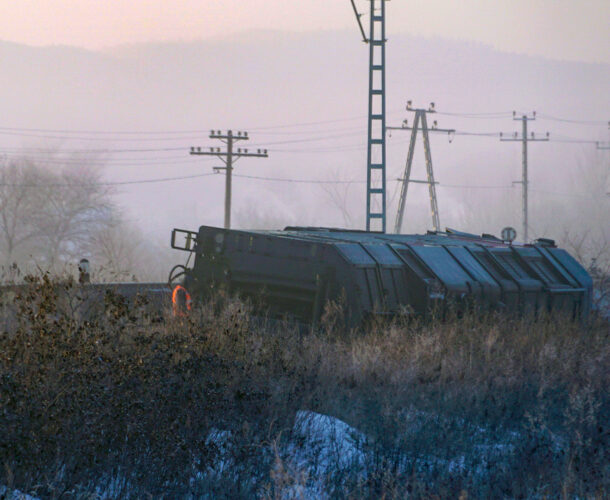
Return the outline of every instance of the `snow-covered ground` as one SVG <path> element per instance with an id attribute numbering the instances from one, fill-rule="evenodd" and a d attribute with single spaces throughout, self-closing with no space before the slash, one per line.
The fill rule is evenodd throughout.
<path id="1" fill-rule="evenodd" d="M 37 498 L 27 494 L 23 493 L 18 490 L 10 490 L 5 486 L 0 486 L 0 499 L 5 500 L 38 500 Z"/>
<path id="2" fill-rule="evenodd" d="M 281 444 L 271 443 L 261 453 L 271 458 L 273 464 L 271 474 L 275 489 L 282 498 L 326 499 L 334 493 L 328 490 L 329 484 L 341 488 L 341 478 L 357 476 L 362 482 L 366 479 L 374 462 L 372 442 L 364 433 L 337 418 L 310 411 L 298 411 L 288 439 Z M 496 463 L 513 453 L 515 445 L 521 437 L 518 433 L 507 433 L 502 440 L 492 439 L 486 429 L 471 425 L 468 429 L 472 437 L 472 451 L 477 457 L 461 454 L 451 457 L 437 457 L 432 454 L 416 458 L 405 456 L 396 461 L 424 471 L 432 469 L 452 474 L 466 473 L 481 478 L 490 471 L 488 464 Z M 197 484 L 238 480 L 239 466 L 236 462 L 233 446 L 233 435 L 228 431 L 214 429 L 207 436 L 205 445 L 214 447 L 215 460 L 203 466 L 197 458 L 193 462 L 190 485 L 197 492 Z M 403 420 L 407 436 L 417 433 L 426 422 L 443 419 L 434 414 L 414 410 L 406 412 Z M 107 499 L 115 498 L 118 491 L 129 491 L 129 485 L 121 477 L 102 482 L 94 490 L 97 498 Z M 17 491 L 10 491 L 5 487 L 0 487 L 0 498 L 11 500 L 38 500 L 34 497 Z M 457 425 L 468 426 L 466 422 L 457 422 Z M 253 480 L 252 486 L 257 487 Z"/>

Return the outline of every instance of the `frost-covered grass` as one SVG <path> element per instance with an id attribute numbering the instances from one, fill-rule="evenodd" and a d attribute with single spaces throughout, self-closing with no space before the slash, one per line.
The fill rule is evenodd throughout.
<path id="1" fill-rule="evenodd" d="M 247 305 L 221 294 L 186 318 L 159 320 L 126 306 L 117 297 L 107 296 L 105 314 L 87 323 L 55 304 L 55 287 L 38 281 L 14 303 L 19 321 L 0 335 L 0 485 L 41 498 L 179 497 L 184 498 L 457 498 L 464 494 L 471 498 L 605 498 L 610 487 L 608 423 L 610 419 L 610 356 L 608 323 L 599 320 L 583 326 L 561 318 L 518 319 L 476 315 L 422 324 L 414 320 L 372 323 L 355 332 L 343 328 L 339 307 L 329 305 L 320 331 L 307 332 L 292 323 L 253 320 Z"/>

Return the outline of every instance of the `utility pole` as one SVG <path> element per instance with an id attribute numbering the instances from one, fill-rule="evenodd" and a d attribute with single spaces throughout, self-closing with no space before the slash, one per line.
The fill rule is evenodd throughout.
<path id="1" fill-rule="evenodd" d="M 190 155 L 215 156 L 221 159 L 226 167 L 214 167 L 215 171 L 225 170 L 225 202 L 224 229 L 230 229 L 231 223 L 231 207 L 232 175 L 233 165 L 240 157 L 249 157 L 268 158 L 267 150 L 257 149 L 257 151 L 251 153 L 246 149 L 238 148 L 235 152 L 234 144 L 239 141 L 249 140 L 248 132 L 238 131 L 236 136 L 231 129 L 224 133 L 212 130 L 209 136 L 212 139 L 217 139 L 226 144 L 226 150 L 221 151 L 221 148 L 210 147 L 208 151 L 202 151 L 202 147 L 191 147 Z"/>
<path id="2" fill-rule="evenodd" d="M 610 150 L 610 142 L 601 142 L 597 141 L 596 144 L 596 149 L 599 150 Z M 608 121 L 608 130 L 610 130 L 610 121 Z"/>
<path id="3" fill-rule="evenodd" d="M 385 136 L 386 124 L 385 62 L 385 4 L 386 0 L 369 0 L 370 5 L 369 20 L 369 33 L 367 38 L 361 20 L 362 14 L 358 13 L 354 0 L 350 0 L 364 41 L 369 44 L 369 81 L 368 106 L 367 159 L 367 190 L 366 213 L 366 231 L 374 230 L 386 233 L 386 140 Z"/>
<path id="4" fill-rule="evenodd" d="M 534 111 L 530 117 L 524 114 L 520 117 L 516 117 L 516 112 L 513 111 L 513 120 L 522 122 L 522 129 L 521 138 L 516 131 L 512 137 L 504 138 L 502 133 L 500 133 L 500 141 L 507 142 L 522 142 L 522 180 L 513 182 L 513 184 L 522 184 L 522 209 L 523 231 L 523 242 L 527 244 L 528 238 L 528 150 L 527 142 L 545 141 L 549 141 L 549 133 L 547 132 L 545 137 L 539 138 L 535 137 L 534 131 L 529 138 L 528 136 L 527 125 L 528 121 L 532 121 L 536 119 L 536 112 Z"/>
<path id="5" fill-rule="evenodd" d="M 400 234 L 404 216 L 407 195 L 409 183 L 415 183 L 428 184 L 431 209 L 432 223 L 435 231 L 441 231 L 440 220 L 435 186 L 438 184 L 434 179 L 429 136 L 428 131 L 441 132 L 445 132 L 449 134 L 455 133 L 455 129 L 441 129 L 437 128 L 437 123 L 435 120 L 431 129 L 428 128 L 427 119 L 427 113 L 436 113 L 434 103 L 430 103 L 429 109 L 417 108 L 412 108 L 412 102 L 408 100 L 406 109 L 415 113 L 413 126 L 409 127 L 406 119 L 401 127 L 387 127 L 387 130 L 412 130 L 404 175 L 404 177 L 398 181 L 402 181 L 402 185 L 394 231 L 396 234 Z M 419 128 L 421 127 L 423 138 L 427 176 L 427 180 L 414 180 L 410 179 L 416 140 Z"/>

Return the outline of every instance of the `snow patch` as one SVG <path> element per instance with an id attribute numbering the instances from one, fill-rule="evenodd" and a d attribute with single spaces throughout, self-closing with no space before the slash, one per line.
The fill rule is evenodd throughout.
<path id="1" fill-rule="evenodd" d="M 38 498 L 24 493 L 18 490 L 11 490 L 5 486 L 0 486 L 0 497 L 4 500 L 39 500 Z"/>

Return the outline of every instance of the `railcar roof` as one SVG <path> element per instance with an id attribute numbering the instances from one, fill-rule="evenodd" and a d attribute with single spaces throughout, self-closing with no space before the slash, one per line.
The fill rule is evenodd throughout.
<path id="1" fill-rule="evenodd" d="M 245 231 L 259 234 L 263 234 L 302 241 L 310 241 L 333 243 L 339 242 L 374 243 L 398 243 L 414 245 L 444 245 L 477 246 L 481 245 L 493 247 L 507 247 L 511 244 L 491 235 L 477 235 L 448 229 L 444 232 L 438 232 L 430 231 L 426 234 L 392 234 L 333 228 L 309 227 L 300 227 L 288 226 L 284 230 L 254 231 Z M 514 243 L 515 246 L 524 246 L 519 243 Z"/>

